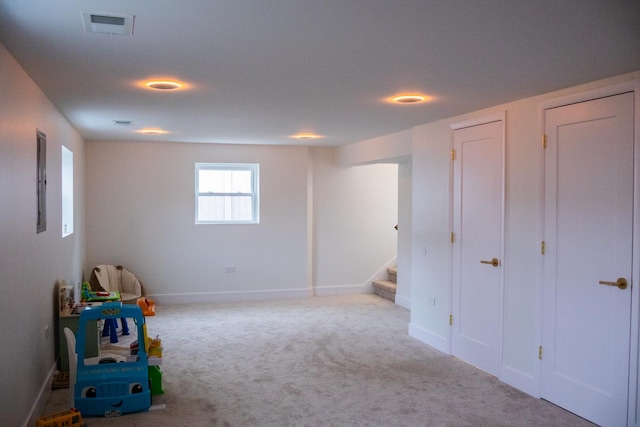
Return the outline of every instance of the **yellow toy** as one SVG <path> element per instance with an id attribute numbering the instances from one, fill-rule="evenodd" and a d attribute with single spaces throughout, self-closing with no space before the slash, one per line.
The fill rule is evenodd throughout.
<path id="1" fill-rule="evenodd" d="M 69 409 L 69 410 L 39 418 L 36 422 L 36 427 L 86 427 L 86 423 L 84 423 L 80 412 L 74 408 Z"/>

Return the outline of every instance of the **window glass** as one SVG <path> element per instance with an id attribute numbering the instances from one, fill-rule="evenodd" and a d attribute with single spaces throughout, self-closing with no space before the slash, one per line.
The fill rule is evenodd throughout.
<path id="1" fill-rule="evenodd" d="M 62 147 L 62 212 L 62 237 L 65 237 L 73 233 L 74 225 L 74 217 L 73 213 L 74 207 L 73 180 L 73 154 L 70 150 L 63 146 Z"/>
<path id="2" fill-rule="evenodd" d="M 196 163 L 196 223 L 259 223 L 258 186 L 258 164 L 234 164 Z"/>

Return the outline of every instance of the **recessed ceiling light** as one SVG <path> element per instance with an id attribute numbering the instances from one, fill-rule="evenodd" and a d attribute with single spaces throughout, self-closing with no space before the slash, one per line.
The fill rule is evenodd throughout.
<path id="1" fill-rule="evenodd" d="M 397 96 L 392 98 L 393 102 L 401 104 L 413 104 L 422 103 L 426 102 L 429 98 L 423 95 L 419 95 L 415 94 L 417 95 L 403 95 Z"/>
<path id="2" fill-rule="evenodd" d="M 302 140 L 310 140 L 323 138 L 324 136 L 313 133 L 299 133 L 294 135 L 290 135 L 291 138 Z"/>
<path id="3" fill-rule="evenodd" d="M 158 90 L 167 91 L 179 89 L 182 87 L 182 84 L 174 81 L 151 81 L 144 83 L 148 88 Z"/>
<path id="4" fill-rule="evenodd" d="M 136 87 L 149 90 L 149 89 L 161 92 L 174 92 L 192 89 L 193 85 L 180 80 L 172 76 L 157 76 L 150 76 L 144 80 L 135 81 L 134 84 Z"/>
<path id="5" fill-rule="evenodd" d="M 147 128 L 139 130 L 136 132 L 148 135 L 154 135 L 165 134 L 169 132 L 161 129 L 153 128 Z"/>

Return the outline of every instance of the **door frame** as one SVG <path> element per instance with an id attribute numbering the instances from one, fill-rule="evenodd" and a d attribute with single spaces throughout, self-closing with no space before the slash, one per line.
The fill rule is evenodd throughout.
<path id="1" fill-rule="evenodd" d="M 594 89 L 546 100 L 538 104 L 538 135 L 541 146 L 545 128 L 545 110 L 630 92 L 634 92 L 634 172 L 633 207 L 632 266 L 631 281 L 632 285 L 631 294 L 631 324 L 629 366 L 629 377 L 627 425 L 640 427 L 640 396 L 639 392 L 640 382 L 639 374 L 640 368 L 639 334 L 640 330 L 640 272 L 640 131 L 640 78 L 623 83 L 610 85 Z M 539 242 L 544 241 L 544 182 L 545 178 L 544 149 L 540 149 L 539 154 L 539 180 L 538 184 L 539 192 L 539 208 L 538 217 Z M 539 274 L 537 320 L 538 341 L 542 346 L 543 310 L 543 303 L 542 292 L 544 279 L 543 274 L 543 256 L 541 252 L 539 260 Z M 541 394 L 542 383 L 541 374 L 541 360 L 538 360 L 537 370 L 538 398 Z"/>
<path id="2" fill-rule="evenodd" d="M 456 122 L 450 124 L 450 149 L 453 154 L 454 146 L 454 134 L 456 130 L 501 121 L 501 192 L 500 245 L 500 251 L 499 255 L 501 264 L 499 284 L 500 290 L 500 320 L 499 344 L 498 351 L 501 362 L 499 367 L 498 378 L 501 379 L 503 375 L 504 329 L 505 273 L 505 247 L 506 193 L 506 109 L 495 113 L 488 114 L 465 120 Z M 450 185 L 449 192 L 449 199 L 450 203 L 449 210 L 449 226 L 452 233 L 454 229 L 454 198 L 455 194 L 454 189 L 455 169 L 453 161 L 450 162 L 449 181 Z M 453 281 L 454 273 L 454 246 L 452 241 L 450 248 L 449 300 L 450 302 L 449 312 L 454 316 L 455 323 L 455 316 L 453 304 L 454 298 L 454 285 Z M 448 354 L 452 355 L 453 344 L 452 346 L 453 327 L 450 327 L 448 334 Z"/>

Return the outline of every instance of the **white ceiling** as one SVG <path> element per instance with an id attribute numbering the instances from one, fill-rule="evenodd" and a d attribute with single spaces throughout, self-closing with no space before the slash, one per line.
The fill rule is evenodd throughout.
<path id="1" fill-rule="evenodd" d="M 307 145 L 335 146 L 379 136 L 494 105 L 640 69 L 640 0 L 182 0 L 0 0 L 0 40 L 37 84 L 87 140 L 163 140 L 189 142 L 277 144 L 302 144 L 287 136 L 302 131 L 312 131 L 327 137 Z M 135 15 L 132 37 L 85 33 L 82 12 Z M 190 89 L 171 93 L 158 93 L 139 88 L 136 84 L 152 77 L 171 77 L 190 83 Z M 436 98 L 423 105 L 390 105 L 383 98 L 406 91 L 420 91 Z M 144 127 L 163 128 L 171 133 L 153 137 L 133 132 Z M 135 120 L 136 127 L 116 127 L 112 120 Z"/>

